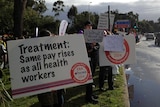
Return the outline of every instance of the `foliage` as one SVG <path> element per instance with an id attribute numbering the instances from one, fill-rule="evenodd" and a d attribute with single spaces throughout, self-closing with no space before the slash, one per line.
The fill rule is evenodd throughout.
<path id="1" fill-rule="evenodd" d="M 27 0 L 27 3 L 25 9 L 24 16 L 23 21 L 24 19 L 24 29 L 21 30 L 29 32 L 29 35 L 34 35 L 35 31 L 35 27 L 39 27 L 40 31 L 42 29 L 48 28 L 47 29 L 51 30 L 51 32 L 57 34 L 60 21 L 57 19 L 56 21 L 54 17 L 61 14 L 64 10 L 63 9 L 65 6 L 63 0 L 57 0 L 57 1 L 53 3 L 53 10 L 55 13 L 55 16 L 51 16 L 44 16 L 43 13 L 47 10 L 47 6 L 45 4 L 45 0 Z M 93 24 L 93 28 L 97 28 L 98 20 L 99 17 L 97 13 L 92 12 L 88 13 L 88 11 L 85 11 L 80 13 L 79 14 L 76 6 L 72 5 L 67 14 L 67 15 L 71 22 L 70 21 L 69 26 L 67 30 L 67 33 L 76 33 L 80 30 L 83 29 L 83 23 L 88 19 L 90 13 L 90 18 Z M 131 20 L 131 28 L 136 22 L 138 26 L 138 31 L 143 33 L 146 32 L 159 32 L 160 26 L 160 17 L 157 21 L 159 22 L 155 23 L 154 21 L 145 20 L 139 21 L 138 17 L 140 16 L 136 13 L 135 13 L 132 11 L 125 13 L 119 13 L 117 9 L 115 10 L 113 10 L 110 12 L 116 15 L 115 20 L 115 21 L 119 19 L 127 19 Z M 13 32 L 13 28 L 14 24 L 13 18 L 14 0 L 5 0 L 0 0 L 0 13 L 3 13 L 1 14 L 0 15 L 0 31 L 1 35 L 3 33 Z M 15 1 L 19 1 L 17 0 L 15 0 Z M 16 24 L 18 23 L 16 22 L 15 22 Z"/>
<path id="2" fill-rule="evenodd" d="M 54 17 L 50 16 L 44 16 L 41 14 L 47 10 L 45 4 L 44 0 L 35 0 L 37 1 L 32 0 L 28 0 L 27 5 L 26 3 L 26 8 L 24 12 L 23 24 L 24 28 L 23 31 L 29 32 L 30 33 L 28 34 L 33 36 L 35 32 L 35 27 L 37 27 L 38 26 L 41 30 L 43 26 L 44 27 L 46 27 L 42 29 L 44 29 L 50 27 L 49 30 L 51 30 L 51 32 L 55 33 L 59 32 L 56 30 L 58 30 L 57 26 L 59 23 L 58 21 L 54 21 Z M 14 4 L 13 0 L 0 0 L 0 13 L 4 13 L 2 14 L 0 14 L 0 34 L 9 33 L 9 32 L 13 32 L 14 21 L 13 20 L 13 12 Z M 50 25 L 47 27 L 45 26 Z M 56 24 L 57 27 L 55 27 Z M 53 24 L 55 25 L 52 25 Z"/>
<path id="3" fill-rule="evenodd" d="M 71 27 L 68 29 L 68 33 L 78 33 L 80 29 L 81 31 L 84 27 L 84 23 L 88 20 L 89 20 L 88 18 L 89 12 L 87 11 L 85 11 L 76 15 L 73 22 L 75 23 L 72 23 Z M 90 12 L 90 21 L 92 22 L 93 28 L 94 29 L 98 28 L 97 27 L 98 21 L 98 16 L 99 18 L 98 14 L 94 13 L 92 13 Z"/>
<path id="4" fill-rule="evenodd" d="M 8 69 L 6 70 L 1 70 L 0 72 L 1 72 L 3 76 L 2 77 L 4 78 L 0 78 L 0 106 L 5 107 L 10 107 L 10 103 L 9 105 L 10 101 L 12 102 L 13 100 L 7 90 L 5 86 L 5 84 L 8 82 L 6 81 L 8 78 L 7 74 L 6 76 L 4 72 L 8 71 Z"/>
<path id="5" fill-rule="evenodd" d="M 57 1 L 53 3 L 53 7 L 52 11 L 56 12 L 55 13 L 55 16 L 59 16 L 60 12 L 61 12 L 65 11 L 63 9 L 65 6 L 63 1 L 59 0 L 57 0 Z"/>
<path id="6" fill-rule="evenodd" d="M 28 0 L 26 5 L 26 9 L 28 7 L 33 7 L 36 1 L 34 0 Z"/>
<path id="7" fill-rule="evenodd" d="M 54 17 L 50 16 L 46 16 L 40 15 L 34 10 L 32 8 L 28 7 L 25 12 L 24 19 L 24 24 L 25 28 L 24 26 L 24 31 L 30 32 L 30 36 L 34 36 L 35 34 L 35 28 L 37 27 L 40 29 L 38 30 L 47 29 L 51 31 L 51 32 L 56 33 L 57 31 L 55 30 L 57 30 L 56 26 L 53 25 L 57 25 L 58 28 L 58 21 L 57 24 L 54 20 Z"/>
<path id="8" fill-rule="evenodd" d="M 71 20 L 71 24 L 73 23 L 75 22 L 73 22 L 78 12 L 77 7 L 76 7 L 73 5 L 72 5 L 67 14 L 67 17 Z"/>
<path id="9" fill-rule="evenodd" d="M 40 14 L 44 13 L 47 9 L 47 8 L 45 4 L 45 0 L 37 0 L 34 4 L 32 8 L 34 9 L 32 10 L 34 10 Z"/>
<path id="10" fill-rule="evenodd" d="M 36 11 L 29 7 L 28 7 L 25 12 L 24 17 L 24 29 L 29 32 L 32 32 L 33 35 L 34 30 L 39 24 L 40 20 L 40 16 Z"/>
<path id="11" fill-rule="evenodd" d="M 13 11 L 13 2 L 10 1 L 10 2 L 7 0 L 8 1 L 4 0 L 0 0 L 0 14 L 1 12 L 0 17 L 0 32 L 3 33 L 7 32 L 11 30 L 13 30 L 13 18 L 12 20 L 13 15 L 12 17 Z"/>

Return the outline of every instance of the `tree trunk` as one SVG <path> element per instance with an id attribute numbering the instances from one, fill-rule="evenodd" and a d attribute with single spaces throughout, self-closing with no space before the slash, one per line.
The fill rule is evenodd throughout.
<path id="1" fill-rule="evenodd" d="M 22 36 L 23 28 L 23 21 L 24 11 L 26 6 L 27 0 L 14 0 L 14 14 L 13 12 L 14 18 L 14 37 L 21 37 Z"/>

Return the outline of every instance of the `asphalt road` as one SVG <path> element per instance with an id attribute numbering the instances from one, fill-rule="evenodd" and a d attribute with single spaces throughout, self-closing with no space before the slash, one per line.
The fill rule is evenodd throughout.
<path id="1" fill-rule="evenodd" d="M 136 57 L 137 63 L 133 64 L 131 64 L 129 69 L 126 70 L 126 74 L 129 74 L 128 86 L 130 86 L 129 90 L 130 96 L 130 106 L 133 107 L 160 107 L 160 47 L 154 45 L 154 40 L 145 41 L 145 37 L 142 37 L 141 42 L 137 45 L 136 46 Z"/>

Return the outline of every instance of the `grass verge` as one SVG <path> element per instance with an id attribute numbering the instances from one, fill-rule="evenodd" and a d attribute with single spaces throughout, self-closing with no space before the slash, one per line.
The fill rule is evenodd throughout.
<path id="1" fill-rule="evenodd" d="M 115 75 L 114 77 L 116 80 L 114 82 L 114 90 L 108 90 L 104 92 L 100 92 L 98 88 L 98 74 L 99 70 L 97 68 L 96 75 L 94 78 L 94 80 L 96 84 L 96 88 L 94 88 L 94 94 L 98 95 L 99 97 L 99 103 L 94 105 L 85 102 L 85 85 L 74 87 L 66 89 L 66 93 L 64 97 L 65 97 L 65 102 L 64 107 L 125 107 L 124 94 L 124 84 L 123 71 L 121 67 L 120 69 L 120 73 L 119 75 Z M 40 105 L 38 101 L 38 99 L 36 95 L 33 96 L 25 97 L 17 99 L 13 99 L 15 100 L 11 102 L 11 100 L 9 103 L 11 107 L 40 107 Z M 5 85 L 8 91 L 9 92 L 10 92 L 11 84 L 10 86 L 10 81 L 8 80 Z M 9 72 L 10 71 L 5 71 L 5 75 L 6 73 L 8 77 Z M 107 83 L 105 83 L 105 87 L 108 88 Z"/>

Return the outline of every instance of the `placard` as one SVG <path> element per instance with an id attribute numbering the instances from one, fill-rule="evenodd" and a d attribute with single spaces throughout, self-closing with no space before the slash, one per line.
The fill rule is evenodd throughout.
<path id="1" fill-rule="evenodd" d="M 136 59 L 135 44 L 135 37 L 133 36 L 124 36 L 124 40 L 123 44 L 124 50 L 123 52 L 107 51 L 104 51 L 104 45 L 103 41 L 101 44 L 100 42 L 99 57 L 99 62 L 100 66 L 116 65 L 121 64 L 131 64 L 136 63 Z"/>
<path id="2" fill-rule="evenodd" d="M 124 51 L 123 44 L 124 39 L 123 38 L 121 35 L 108 35 L 103 38 L 104 40 L 103 39 L 104 43 L 104 51 L 109 51 L 122 52 Z"/>
<path id="3" fill-rule="evenodd" d="M 93 30 L 84 29 L 84 33 L 85 41 L 86 43 L 90 43 L 97 42 L 95 43 L 101 42 L 102 42 L 102 41 L 104 34 L 104 30 L 91 29 Z"/>
<path id="4" fill-rule="evenodd" d="M 8 47 L 9 65 L 10 74 L 11 78 L 12 94 L 13 98 L 17 98 L 32 95 L 60 89 L 86 84 L 93 82 L 87 53 L 84 38 L 85 37 L 81 34 L 75 34 L 75 35 L 48 37 L 33 38 L 31 39 L 12 40 L 7 42 Z"/>
<path id="5" fill-rule="evenodd" d="M 108 26 L 109 28 L 109 24 L 108 17 L 109 19 L 108 13 L 101 13 L 99 17 L 99 19 L 97 29 L 103 29 L 104 30 L 109 29 Z M 115 16 L 114 14 L 110 14 L 110 32 L 112 30 Z"/>

